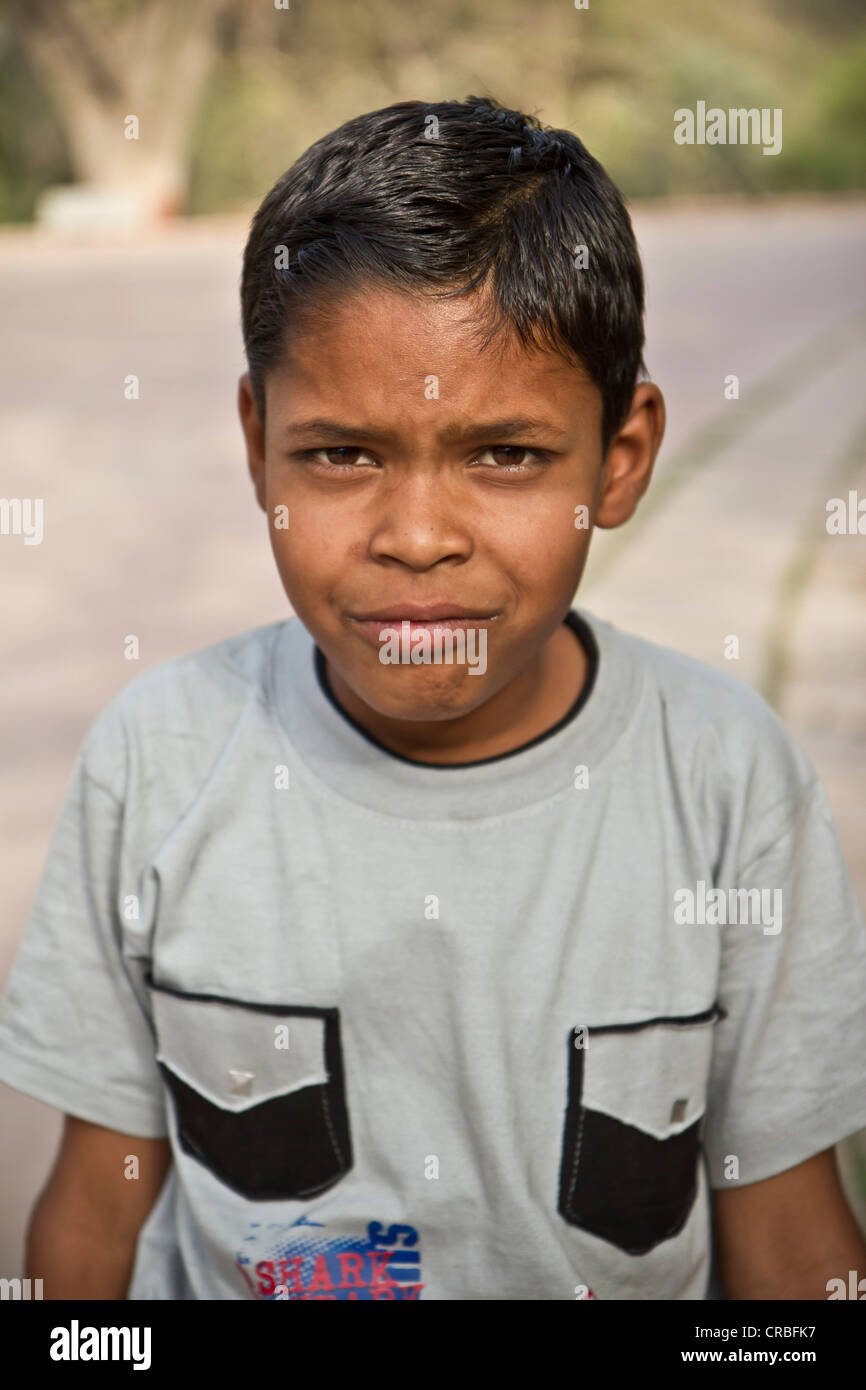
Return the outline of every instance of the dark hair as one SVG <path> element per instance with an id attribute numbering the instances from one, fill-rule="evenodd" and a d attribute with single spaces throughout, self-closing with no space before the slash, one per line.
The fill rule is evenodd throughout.
<path id="1" fill-rule="evenodd" d="M 485 283 L 493 291 L 481 316 L 485 344 L 510 327 L 524 346 L 550 347 L 582 366 L 603 396 L 603 450 L 625 419 L 642 364 L 644 279 L 631 223 L 619 190 L 574 134 L 542 126 L 536 118 L 504 108 L 492 99 L 469 96 L 465 101 L 405 101 L 352 119 L 311 145 L 271 189 L 255 214 L 244 254 L 241 289 L 243 333 L 250 378 L 260 420 L 264 423 L 264 379 L 284 354 L 287 329 L 297 328 L 308 314 L 325 313 L 331 296 L 372 283 L 412 292 L 466 293 Z M 586 246 L 586 268 L 579 268 L 579 246 Z"/>

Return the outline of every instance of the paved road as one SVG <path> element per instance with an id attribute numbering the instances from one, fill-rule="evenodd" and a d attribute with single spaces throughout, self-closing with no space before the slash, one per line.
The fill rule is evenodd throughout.
<path id="1" fill-rule="evenodd" d="M 33 895 L 52 823 L 79 741 L 93 717 L 139 668 L 285 614 L 285 603 L 246 476 L 233 397 L 242 363 L 237 292 L 244 223 L 194 224 L 143 245 L 97 249 L 0 234 L 0 303 L 7 331 L 0 346 L 3 496 L 46 498 L 43 545 L 25 547 L 20 537 L 0 537 L 0 583 L 3 593 L 0 839 L 5 909 L 0 936 L 0 979 L 7 971 Z M 852 489 L 865 498 L 866 203 L 815 203 L 637 209 L 634 216 L 649 281 L 647 366 L 666 394 L 670 426 L 653 487 L 636 521 L 620 533 L 597 534 L 580 601 L 617 624 L 736 672 L 772 698 L 824 778 L 862 904 L 866 903 L 866 537 L 826 535 L 825 502 Z M 47 1173 L 60 1122 L 53 1111 L 0 1085 L 0 1276 L 18 1273 L 25 1212 Z M 123 660 L 123 638 L 133 632 L 141 639 L 140 666 Z M 123 382 L 130 373 L 140 377 L 140 400 L 124 400 Z M 739 376 L 740 398 L 725 400 L 724 379 Z M 727 662 L 723 642 L 739 637 L 740 659 Z M 856 1154 L 850 1144 L 843 1155 L 849 1183 Z"/>

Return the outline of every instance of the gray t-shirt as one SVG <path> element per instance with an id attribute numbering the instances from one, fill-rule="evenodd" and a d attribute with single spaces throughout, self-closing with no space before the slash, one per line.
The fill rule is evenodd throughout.
<path id="1" fill-rule="evenodd" d="M 820 781 L 767 703 L 738 680 L 574 610 L 568 621 L 592 654 L 590 681 L 577 705 L 555 729 L 508 755 L 459 766 L 424 766 L 385 750 L 337 707 L 325 684 L 321 654 L 298 618 L 265 626 L 142 673 L 96 719 L 81 748 L 22 945 L 0 1011 L 0 1079 L 71 1114 L 133 1136 L 170 1138 L 174 1162 L 137 1246 L 130 1299 L 702 1299 L 715 1296 L 710 1189 L 754 1182 L 789 1168 L 866 1125 L 866 935 Z"/>

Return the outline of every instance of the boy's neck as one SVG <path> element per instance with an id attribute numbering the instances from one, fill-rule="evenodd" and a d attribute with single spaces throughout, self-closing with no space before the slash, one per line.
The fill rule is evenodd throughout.
<path id="1" fill-rule="evenodd" d="M 510 753 L 553 729 L 573 707 L 587 680 L 589 665 L 583 644 L 571 627 L 563 621 L 534 661 L 481 707 L 458 719 L 420 723 L 391 719 L 368 706 L 325 660 L 325 673 L 330 691 L 341 708 L 377 741 L 400 756 L 422 763 L 442 765 L 468 763 Z"/>

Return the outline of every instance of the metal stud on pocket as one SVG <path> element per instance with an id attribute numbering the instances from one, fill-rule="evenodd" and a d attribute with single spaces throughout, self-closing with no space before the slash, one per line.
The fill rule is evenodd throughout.
<path id="1" fill-rule="evenodd" d="M 255 1078 L 255 1074 L 249 1071 L 230 1069 L 227 1074 L 228 1080 L 227 1088 L 229 1093 L 239 1095 L 252 1095 L 252 1083 Z"/>

